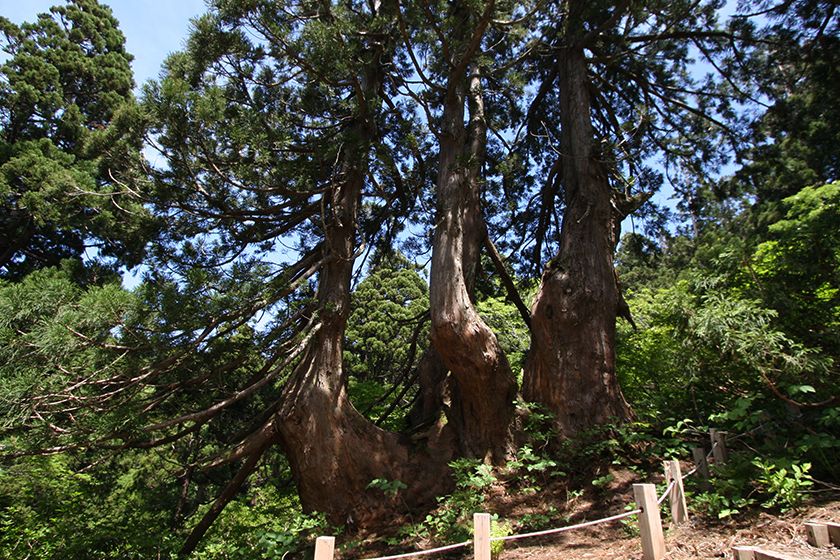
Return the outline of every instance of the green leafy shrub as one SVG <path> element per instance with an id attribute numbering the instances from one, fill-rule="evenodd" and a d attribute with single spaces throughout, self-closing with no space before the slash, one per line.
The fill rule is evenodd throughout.
<path id="1" fill-rule="evenodd" d="M 494 515 L 491 521 L 491 528 L 490 535 L 491 539 L 494 538 L 506 537 L 512 534 L 513 526 L 508 522 L 504 521 L 500 521 L 497 515 Z M 494 560 L 498 560 L 504 548 L 505 541 L 498 540 L 496 541 L 491 541 L 491 558 Z"/>
<path id="2" fill-rule="evenodd" d="M 553 526 L 559 515 L 559 509 L 555 506 L 551 505 L 539 512 L 527 513 L 520 516 L 518 520 L 518 528 L 525 530 L 541 530 Z"/>
<path id="3" fill-rule="evenodd" d="M 369 489 L 376 489 L 380 490 L 385 494 L 393 498 L 402 490 L 407 488 L 407 485 L 398 480 L 390 480 L 382 478 L 377 478 L 370 482 L 367 487 Z"/>
<path id="4" fill-rule="evenodd" d="M 788 460 L 782 461 L 775 461 L 756 458 L 751 462 L 758 470 L 757 484 L 758 488 L 767 498 L 762 504 L 763 507 L 778 507 L 783 511 L 798 508 L 802 503 L 804 496 L 803 491 L 813 486 L 813 479 L 807 474 L 811 467 L 810 463 L 797 464 Z"/>
<path id="5" fill-rule="evenodd" d="M 462 458 L 450 463 L 455 481 L 456 490 L 452 494 L 438 498 L 438 506 L 436 510 L 426 516 L 423 525 L 431 537 L 440 542 L 455 542 L 469 540 L 472 535 L 473 514 L 480 511 L 485 500 L 485 490 L 497 480 L 493 473 L 492 467 L 477 460 Z"/>
<path id="6" fill-rule="evenodd" d="M 724 519 L 739 514 L 742 510 L 754 504 L 755 500 L 738 495 L 732 496 L 727 496 L 718 492 L 703 492 L 693 496 L 691 500 L 692 509 L 705 515 L 719 519 Z"/>
<path id="7" fill-rule="evenodd" d="M 774 508 L 783 512 L 800 507 L 807 495 L 803 492 L 813 486 L 813 481 L 808 473 L 811 467 L 810 463 L 800 463 L 790 458 L 754 458 L 751 453 L 731 453 L 726 465 L 714 467 L 711 482 L 712 489 L 703 491 L 693 495 L 689 501 L 690 507 L 697 512 L 714 518 L 723 519 L 743 513 L 748 508 L 758 504 L 765 508 Z M 694 485 L 698 483 L 692 480 L 690 484 Z"/>
<path id="8" fill-rule="evenodd" d="M 27 557 L 36 560 L 57 560 L 72 558 L 81 560 L 167 558 L 176 552 L 181 536 L 172 529 L 172 512 L 178 493 L 177 484 L 170 480 L 164 467 L 164 459 L 151 455 L 132 454 L 93 466 L 67 455 L 58 455 L 22 458 L 7 468 L 0 469 L 0 560 L 16 560 Z"/>
<path id="9" fill-rule="evenodd" d="M 340 528 L 331 527 L 323 514 L 304 515 L 295 495 L 280 493 L 270 484 L 256 488 L 251 488 L 247 495 L 228 504 L 199 547 L 191 556 L 191 560 L 279 560 L 291 553 L 300 552 L 310 545 L 312 539 L 319 534 L 340 534 Z M 193 525 L 204 512 L 203 507 L 187 525 Z"/>

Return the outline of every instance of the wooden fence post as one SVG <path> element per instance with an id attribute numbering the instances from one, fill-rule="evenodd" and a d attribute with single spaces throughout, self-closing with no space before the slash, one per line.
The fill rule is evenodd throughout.
<path id="1" fill-rule="evenodd" d="M 484 513 L 474 513 L 474 556 L 475 560 L 491 560 L 490 534 L 491 530 L 491 518 L 490 514 Z"/>
<path id="2" fill-rule="evenodd" d="M 334 556 L 335 541 L 335 537 L 329 536 L 319 536 L 316 540 L 314 560 L 333 560 Z"/>
<path id="3" fill-rule="evenodd" d="M 734 557 L 734 560 L 755 560 L 755 552 L 753 547 L 747 546 L 734 546 L 732 549 Z"/>
<path id="4" fill-rule="evenodd" d="M 823 522 L 827 527 L 829 534 L 830 540 L 835 546 L 840 548 L 840 523 L 830 522 Z"/>
<path id="5" fill-rule="evenodd" d="M 735 560 L 787 560 L 792 557 L 786 555 L 752 546 L 734 546 L 732 549 Z"/>
<path id="6" fill-rule="evenodd" d="M 713 457 L 717 466 L 723 465 L 728 460 L 728 451 L 726 445 L 725 437 L 726 433 L 713 428 L 709 430 L 711 440 Z"/>
<path id="7" fill-rule="evenodd" d="M 653 484 L 633 484 L 635 502 L 642 511 L 639 515 L 639 526 L 644 560 L 662 560 L 665 556 L 665 545 L 655 487 Z"/>
<path id="8" fill-rule="evenodd" d="M 805 524 L 807 531 L 807 540 L 810 545 L 816 547 L 829 547 L 830 545 L 829 531 L 826 524 L 818 522 L 806 522 Z"/>
<path id="9" fill-rule="evenodd" d="M 701 447 L 697 447 L 692 450 L 694 462 L 697 468 L 697 472 L 702 479 L 709 480 L 710 475 L 705 449 Z"/>
<path id="10" fill-rule="evenodd" d="M 680 465 L 678 460 L 672 460 L 665 463 L 665 474 L 666 484 L 670 485 L 673 480 L 675 483 L 669 496 L 669 501 L 672 519 L 675 525 L 680 525 L 688 521 L 689 519 L 685 497 Z"/>

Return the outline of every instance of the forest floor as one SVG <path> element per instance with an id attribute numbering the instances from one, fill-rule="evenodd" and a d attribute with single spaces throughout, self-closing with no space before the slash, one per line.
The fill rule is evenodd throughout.
<path id="1" fill-rule="evenodd" d="M 755 546 L 782 555 L 791 560 L 840 560 L 840 547 L 816 549 L 807 543 L 804 522 L 812 519 L 840 522 L 840 493 L 835 492 L 817 501 L 813 500 L 798 510 L 782 514 L 773 513 L 758 507 L 723 521 L 706 519 L 693 515 L 688 523 L 679 527 L 671 526 L 663 513 L 663 522 L 668 560 L 690 560 L 732 558 L 732 546 Z M 515 525 L 527 520 L 542 520 L 538 529 L 561 527 L 624 513 L 633 499 L 632 484 L 641 482 L 637 474 L 622 468 L 610 468 L 603 484 L 576 492 L 570 492 L 564 481 L 557 481 L 542 488 L 537 492 L 508 491 L 504 482 L 493 486 L 484 509 Z M 567 560 L 588 559 L 611 560 L 642 560 L 641 544 L 635 520 L 628 519 L 583 528 L 557 534 L 506 542 L 499 560 Z M 364 555 L 358 550 L 348 556 L 362 558 L 408 551 L 430 549 L 436 545 L 431 542 L 414 542 L 413 547 L 396 550 L 369 542 Z M 448 560 L 471 558 L 471 547 L 452 553 L 436 554 L 425 558 Z M 513 527 L 516 534 L 530 532 L 534 529 Z"/>
<path id="2" fill-rule="evenodd" d="M 798 511 L 775 515 L 759 508 L 725 521 L 707 520 L 693 515 L 688 524 L 678 527 L 671 526 L 663 514 L 663 522 L 668 560 L 690 560 L 732 558 L 732 546 L 754 546 L 783 555 L 791 560 L 840 560 L 840 548 L 814 548 L 807 543 L 804 522 L 813 519 L 840 522 L 840 495 L 836 494 L 829 498 L 806 505 Z M 611 560 L 638 560 L 642 559 L 641 544 L 636 523 L 618 521 L 543 537 L 535 537 L 507 543 L 500 560 L 567 560 L 588 559 Z M 571 524 L 597 519 L 621 513 L 632 499 L 632 483 L 639 482 L 630 471 L 610 470 L 613 480 L 597 492 L 585 494 L 563 505 Z M 520 509 L 513 500 L 503 517 L 507 519 L 516 519 Z"/>
<path id="3" fill-rule="evenodd" d="M 688 560 L 732 558 L 732 546 L 754 546 L 783 555 L 792 560 L 840 560 L 840 548 L 814 548 L 807 543 L 804 522 L 811 519 L 840 520 L 840 500 L 820 505 L 807 507 L 798 512 L 779 516 L 761 512 L 724 523 L 707 523 L 696 518 L 680 528 L 666 527 L 665 536 L 668 560 Z M 499 560 L 565 560 L 588 559 L 613 560 L 638 560 L 642 558 L 640 539 L 618 522 L 573 531 L 557 535 L 525 540 L 508 545 Z"/>

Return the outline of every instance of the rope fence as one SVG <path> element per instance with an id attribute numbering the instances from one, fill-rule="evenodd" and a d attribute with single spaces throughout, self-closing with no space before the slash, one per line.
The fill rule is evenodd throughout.
<path id="1" fill-rule="evenodd" d="M 527 533 L 515 535 L 511 535 L 500 537 L 491 537 L 490 542 L 501 541 L 511 541 L 525 538 L 549 535 L 570 531 L 576 529 L 607 523 L 630 517 L 642 512 L 641 508 L 597 520 L 585 522 L 570 526 Z"/>
<path id="2" fill-rule="evenodd" d="M 367 558 L 362 560 L 391 560 L 430 555 L 458 549 L 473 545 L 475 560 L 491 560 L 491 543 L 509 541 L 557 534 L 616 521 L 638 515 L 639 530 L 644 560 L 662 560 L 665 556 L 664 536 L 661 523 L 660 505 L 668 499 L 673 523 L 680 526 L 689 520 L 683 485 L 684 479 L 698 473 L 704 478 L 709 478 L 708 462 L 711 458 L 718 466 L 727 460 L 725 432 L 710 429 L 711 450 L 708 454 L 701 448 L 695 448 L 693 452 L 695 467 L 682 476 L 679 460 L 666 461 L 664 465 L 667 487 L 661 496 L 657 496 L 654 484 L 633 484 L 634 500 L 638 507 L 629 511 L 595 520 L 583 522 L 573 525 L 520 534 L 494 537 L 490 535 L 491 516 L 487 513 L 474 513 L 473 540 L 461 542 L 440 547 L 386 556 Z M 334 560 L 334 537 L 323 536 L 316 539 L 314 560 Z"/>
<path id="3" fill-rule="evenodd" d="M 657 499 L 657 504 L 660 505 L 668 498 L 673 489 L 676 485 L 676 480 L 672 480 L 662 495 Z"/>
<path id="4" fill-rule="evenodd" d="M 395 555 L 378 557 L 365 559 L 366 560 L 394 560 L 404 558 L 433 554 L 461 548 L 470 545 L 474 541 L 464 541 L 462 542 L 426 550 L 399 554 Z"/>

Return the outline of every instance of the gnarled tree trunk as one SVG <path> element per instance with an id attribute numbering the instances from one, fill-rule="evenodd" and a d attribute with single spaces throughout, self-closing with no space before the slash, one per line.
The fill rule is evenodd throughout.
<path id="1" fill-rule="evenodd" d="M 621 298 L 614 271 L 613 260 L 620 220 L 624 217 L 617 207 L 620 195 L 611 188 L 604 163 L 599 161 L 591 118 L 590 84 L 583 49 L 571 45 L 558 54 L 561 112 L 561 136 L 562 168 L 566 207 L 563 219 L 559 252 L 546 266 L 532 309 L 532 344 L 526 366 L 523 395 L 528 400 L 542 404 L 556 415 L 556 424 L 562 436 L 569 436 L 612 419 L 626 420 L 631 413 L 617 382 L 615 368 L 615 326 Z"/>
<path id="2" fill-rule="evenodd" d="M 307 511 L 324 511 L 333 523 L 368 526 L 379 523 L 393 515 L 393 506 L 380 490 L 367 487 L 373 479 L 399 480 L 409 487 L 399 496 L 409 507 L 433 504 L 436 493 L 444 490 L 446 466 L 449 457 L 445 451 L 432 453 L 413 448 L 398 436 L 378 428 L 354 409 L 346 393 L 346 381 L 342 363 L 342 347 L 345 327 L 350 311 L 350 286 L 354 260 L 356 215 L 365 175 L 358 162 L 366 160 L 362 150 L 358 157 L 347 154 L 347 170 L 333 194 L 326 218 L 326 259 L 320 273 L 318 287 L 319 330 L 310 343 L 306 353 L 283 392 L 282 403 L 274 421 L 293 473 L 302 503 Z M 437 441 L 428 444 L 437 449 Z"/>
<path id="3" fill-rule="evenodd" d="M 430 281 L 431 340 L 442 361 L 452 374 L 451 399 L 446 416 L 455 431 L 461 454 L 491 462 L 504 462 L 510 440 L 510 424 L 513 417 L 516 383 L 507 359 L 494 334 L 478 314 L 472 300 L 472 290 L 478 257 L 486 230 L 480 208 L 481 171 L 486 143 L 486 130 L 478 69 L 474 67 L 467 81 L 465 64 L 451 72 L 444 104 L 440 142 L 440 158 L 437 182 L 437 214 Z M 470 116 L 469 130 L 464 123 L 466 97 L 469 96 Z"/>
<path id="4" fill-rule="evenodd" d="M 318 273 L 317 308 L 300 360 L 282 390 L 272 416 L 240 446 L 235 457 L 246 459 L 236 478 L 219 496 L 210 515 L 204 519 L 184 547 L 184 552 L 189 552 L 215 517 L 256 467 L 263 453 L 272 445 L 280 445 L 288 459 L 304 511 L 322 511 L 336 525 L 370 527 L 392 522 L 395 510 L 426 508 L 435 503 L 434 497 L 445 493 L 451 484 L 448 467 L 454 445 L 446 429 L 430 430 L 422 443 L 382 430 L 358 413 L 348 398 L 342 352 L 346 323 L 350 313 L 351 278 L 355 259 L 357 216 L 369 167 L 370 147 L 377 139 L 375 106 L 383 76 L 383 52 L 371 53 L 369 65 L 354 79 L 357 107 L 337 158 L 337 167 L 323 205 L 324 253 Z M 401 482 L 407 486 L 394 497 L 368 485 L 376 479 Z M 388 2 L 382 9 L 397 10 L 397 2 Z M 385 43 L 377 43 L 378 49 L 385 50 Z"/>
<path id="5" fill-rule="evenodd" d="M 372 111 L 383 77 L 380 55 L 373 55 L 370 66 L 358 82 L 357 96 L 359 107 L 345 153 L 341 154 L 342 170 L 335 182 L 324 218 L 326 255 L 318 279 L 318 331 L 283 392 L 281 405 L 274 420 L 305 510 L 325 512 L 333 523 L 373 527 L 392 520 L 396 504 L 391 501 L 399 498 L 401 509 L 434 505 L 434 497 L 446 490 L 451 441 L 440 442 L 442 430 L 429 434 L 423 446 L 381 429 L 363 417 L 352 405 L 347 394 L 342 352 L 346 323 L 350 313 L 351 280 L 355 251 L 357 215 L 368 170 L 370 144 L 376 140 L 376 120 Z M 375 478 L 401 482 L 408 487 L 395 498 L 387 498 L 380 489 L 368 487 Z M 397 3 L 390 2 L 382 9 L 397 10 Z"/>

